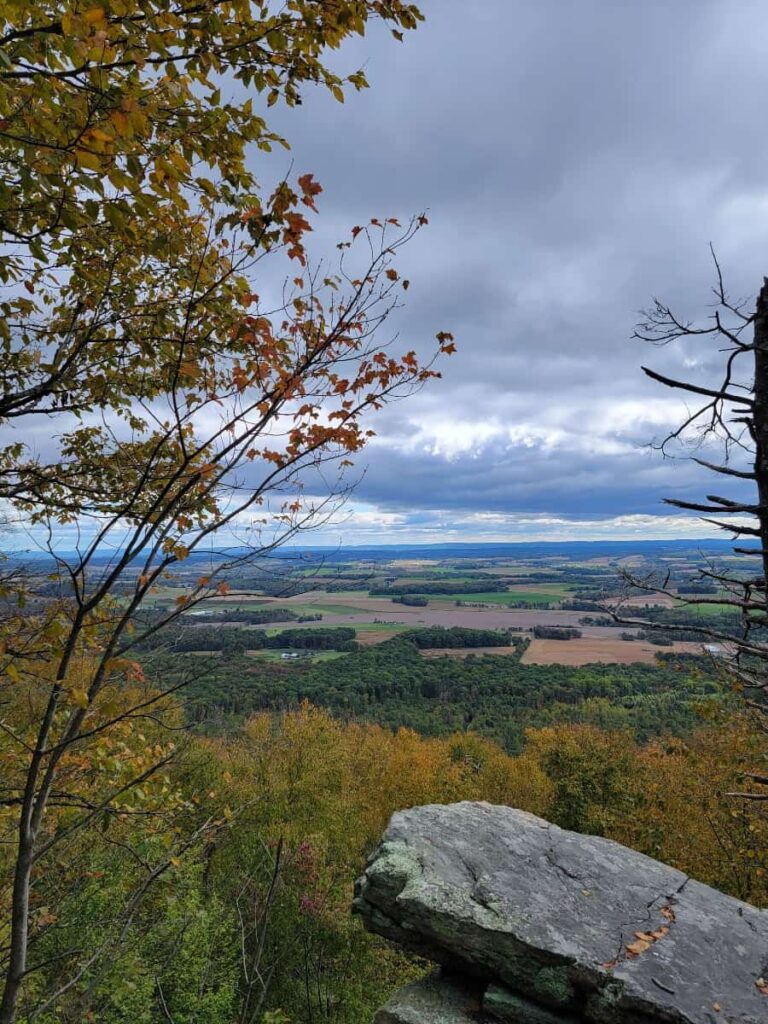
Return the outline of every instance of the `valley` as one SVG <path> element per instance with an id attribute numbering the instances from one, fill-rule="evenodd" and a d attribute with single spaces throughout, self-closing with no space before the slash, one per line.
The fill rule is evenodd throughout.
<path id="1" fill-rule="evenodd" d="M 717 557 L 726 560 L 730 571 L 749 570 L 750 560 L 711 546 L 661 542 L 574 550 L 553 545 L 489 551 L 483 544 L 460 554 L 444 548 L 415 558 L 402 551 L 374 550 L 290 554 L 252 564 L 228 581 L 228 593 L 190 608 L 142 647 L 140 657 L 148 676 L 187 687 L 189 718 L 204 732 L 232 731 L 253 712 L 292 710 L 306 700 L 339 716 L 438 736 L 459 730 L 480 731 L 513 752 L 522 748 L 525 730 L 552 722 L 578 722 L 629 730 L 637 739 L 693 729 L 703 707 L 730 699 L 718 682 L 720 664 L 730 654 L 727 642 L 713 644 L 706 630 L 734 631 L 739 625 L 702 575 Z M 171 609 L 177 596 L 170 580 L 156 595 L 145 626 Z M 650 587 L 654 579 L 666 581 L 665 594 L 639 590 L 626 579 L 628 569 Z M 699 609 L 694 602 L 703 589 L 713 602 Z M 199 568 L 184 566 L 178 589 Z"/>

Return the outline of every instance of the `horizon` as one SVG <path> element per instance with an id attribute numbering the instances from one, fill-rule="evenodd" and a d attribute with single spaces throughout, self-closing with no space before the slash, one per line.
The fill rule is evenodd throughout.
<path id="1" fill-rule="evenodd" d="M 727 550 L 732 548 L 734 542 L 722 537 L 701 537 L 677 538 L 599 539 L 530 540 L 508 541 L 463 541 L 404 543 L 367 543 L 328 545 L 284 545 L 263 556 L 254 551 L 254 557 L 280 558 L 292 553 L 303 554 L 343 554 L 347 552 L 401 552 L 467 550 L 492 550 L 497 552 L 497 557 L 503 556 L 503 549 L 576 548 L 618 548 L 641 552 L 653 547 L 700 548 L 704 546 Z M 61 549 L 53 552 L 31 549 L 21 549 L 7 552 L 8 559 L 30 556 L 42 558 L 75 556 L 75 550 Z M 230 555 L 249 550 L 245 547 L 217 547 L 217 553 Z M 189 559 L 210 558 L 210 551 L 201 550 L 189 553 Z M 120 548 L 115 548 L 109 555 L 113 555 Z"/>

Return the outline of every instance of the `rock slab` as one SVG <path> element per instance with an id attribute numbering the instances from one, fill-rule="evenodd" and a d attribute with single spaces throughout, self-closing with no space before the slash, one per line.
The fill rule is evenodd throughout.
<path id="1" fill-rule="evenodd" d="M 485 983 L 489 1000 L 468 1020 L 532 1020 L 580 1020 L 604 1024 L 768 1024 L 768 914 L 689 878 L 681 872 L 611 841 L 568 832 L 530 814 L 507 807 L 468 802 L 451 805 L 430 805 L 396 813 L 356 887 L 354 906 L 368 928 L 456 973 Z M 454 1017 L 402 1016 L 381 1017 L 380 1024 L 392 1021 L 454 1023 Z M 501 986 L 502 996 L 492 994 L 490 983 Z M 523 997 L 517 1010 L 514 995 Z"/>
<path id="2" fill-rule="evenodd" d="M 398 991 L 376 1014 L 373 1024 L 481 1024 L 485 1022 L 494 1024 L 491 1019 L 480 1015 L 481 1005 L 481 991 L 477 985 L 467 984 L 458 979 L 431 976 Z"/>

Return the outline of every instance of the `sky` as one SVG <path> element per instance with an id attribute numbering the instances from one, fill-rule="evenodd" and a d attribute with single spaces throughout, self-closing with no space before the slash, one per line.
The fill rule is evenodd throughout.
<path id="1" fill-rule="evenodd" d="M 765 50 L 768 10 L 756 0 L 647 0 L 642 4 L 608 0 L 424 0 L 425 24 L 400 44 L 380 30 L 337 54 L 333 66 L 346 73 L 364 65 L 372 88 L 340 105 L 325 95 L 307 92 L 302 107 L 272 117 L 291 142 L 294 171 L 311 170 L 324 186 L 314 244 L 319 252 L 372 216 L 406 216 L 426 210 L 430 222 L 397 263 L 413 283 L 397 321 L 398 345 L 426 350 L 437 329 L 455 333 L 459 352 L 443 364 L 443 379 L 381 414 L 344 524 L 318 533 L 320 543 L 713 536 L 713 529 L 662 504 L 664 496 L 699 497 L 711 489 L 711 477 L 684 457 L 666 459 L 647 446 L 678 423 L 686 408 L 681 398 L 643 377 L 641 364 L 701 382 L 715 381 L 720 357 L 710 341 L 659 349 L 631 338 L 640 313 L 656 294 L 692 320 L 708 313 L 714 274 L 708 244 L 714 245 L 732 295 L 753 296 L 762 280 L 768 223 L 768 134 L 762 129 L 768 78 Z"/>
<path id="2" fill-rule="evenodd" d="M 358 465 L 359 481 L 342 517 L 300 541 L 327 544 L 704 537 L 717 534 L 711 526 L 662 504 L 667 495 L 696 500 L 712 489 L 712 478 L 679 450 L 667 459 L 650 446 L 678 424 L 687 409 L 681 397 L 644 378 L 641 365 L 701 383 L 715 383 L 722 357 L 710 340 L 659 349 L 632 338 L 641 310 L 657 295 L 692 321 L 710 313 L 714 273 L 709 246 L 714 245 L 732 296 L 753 297 L 762 280 L 768 225 L 768 133 L 766 129 L 768 8 L 762 0 L 470 0 L 421 0 L 426 22 L 398 44 L 381 25 L 331 56 L 340 74 L 364 67 L 371 87 L 339 104 L 321 90 L 306 90 L 300 108 L 270 108 L 270 124 L 291 140 L 291 153 L 255 154 L 254 168 L 266 189 L 285 175 L 312 172 L 324 186 L 313 236 L 313 253 L 334 258 L 336 242 L 369 218 L 427 213 L 429 224 L 398 257 L 398 270 L 413 283 L 382 343 L 396 330 L 395 351 L 431 351 L 439 329 L 454 333 L 458 352 L 442 364 L 442 379 L 377 415 L 375 436 Z"/>

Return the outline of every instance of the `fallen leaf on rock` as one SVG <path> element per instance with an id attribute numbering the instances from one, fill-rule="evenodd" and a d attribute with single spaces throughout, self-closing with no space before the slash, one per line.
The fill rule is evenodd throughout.
<path id="1" fill-rule="evenodd" d="M 628 954 L 633 957 L 639 955 L 647 950 L 652 944 L 652 942 L 642 939 L 638 939 L 635 943 L 626 944 L 625 948 Z"/>

